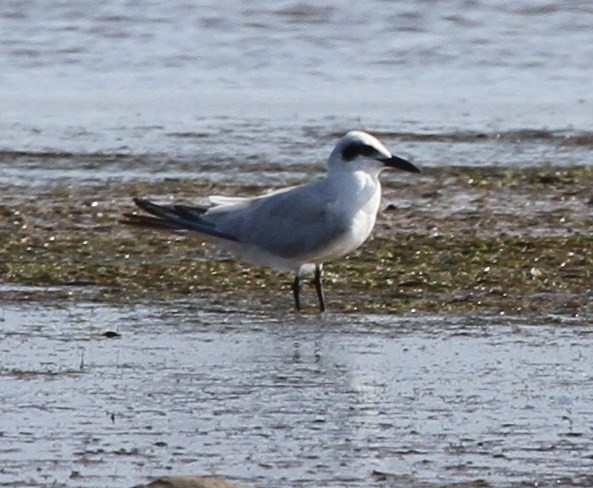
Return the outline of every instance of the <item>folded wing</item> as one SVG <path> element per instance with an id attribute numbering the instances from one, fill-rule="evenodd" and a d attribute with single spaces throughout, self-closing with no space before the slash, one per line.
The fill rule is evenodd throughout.
<path id="1" fill-rule="evenodd" d="M 203 219 L 203 215 L 207 212 L 208 208 L 196 206 L 196 207 L 181 205 L 166 206 L 156 204 L 145 199 L 138 198 L 134 198 L 134 201 L 138 207 L 153 216 L 147 216 L 135 214 L 125 214 L 125 218 L 122 222 L 128 225 L 153 228 L 165 230 L 180 230 L 191 231 L 208 236 L 234 241 L 238 240 L 232 233 L 219 231 L 214 224 Z"/>

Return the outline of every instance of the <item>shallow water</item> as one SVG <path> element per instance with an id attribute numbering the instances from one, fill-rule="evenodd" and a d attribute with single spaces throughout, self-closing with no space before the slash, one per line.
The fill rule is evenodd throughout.
<path id="1" fill-rule="evenodd" d="M 336 2 L 324 7 L 307 1 L 199 2 L 60 1 L 48 8 L 42 0 L 8 0 L 0 3 L 0 49 L 3 65 L 0 75 L 0 183 L 8 184 L 66 178 L 80 182 L 92 178 L 173 177 L 192 174 L 199 178 L 222 179 L 252 178 L 253 166 L 278 171 L 295 164 L 320 169 L 337 137 L 353 127 L 379 132 L 394 151 L 417 162 L 420 166 L 590 164 L 592 87 L 589 64 L 593 56 L 593 9 L 589 2 L 505 1 L 482 2 L 457 0 L 445 3 L 423 0 L 407 2 Z"/>
<path id="2" fill-rule="evenodd" d="M 118 307 L 85 303 L 54 306 L 6 303 L 1 307 L 0 436 L 0 484 L 11 486 L 128 486 L 152 476 L 174 473 L 217 473 L 265 486 L 371 487 L 437 485 L 444 482 L 484 480 L 495 486 L 523 483 L 558 486 L 558 479 L 589 487 L 587 475 L 593 468 L 593 370 L 588 359 L 593 339 L 593 329 L 586 320 L 557 317 L 494 318 L 444 316 L 292 315 L 204 309 L 196 302 Z M 122 337 L 107 339 L 103 333 L 116 330 Z"/>

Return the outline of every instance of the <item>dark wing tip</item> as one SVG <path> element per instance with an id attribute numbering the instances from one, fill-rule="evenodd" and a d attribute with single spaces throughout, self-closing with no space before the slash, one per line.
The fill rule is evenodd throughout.
<path id="1" fill-rule="evenodd" d="M 129 226 L 142 228 L 146 228 L 158 230 L 168 230 L 166 231 L 182 230 L 182 228 L 174 224 L 159 218 L 143 215 L 129 213 L 125 213 L 121 219 L 119 219 L 119 223 Z"/>
<path id="2" fill-rule="evenodd" d="M 191 207 L 180 205 L 164 206 L 153 203 L 146 199 L 136 197 L 132 199 L 138 207 L 155 217 L 145 219 L 141 221 L 134 219 L 130 225 L 154 226 L 159 221 L 166 223 L 170 228 L 189 230 L 203 235 L 215 237 L 233 241 L 237 241 L 236 236 L 216 229 L 214 224 L 205 221 L 201 219 L 202 214 L 207 210 L 201 207 Z M 166 227 L 163 224 L 159 227 Z"/>

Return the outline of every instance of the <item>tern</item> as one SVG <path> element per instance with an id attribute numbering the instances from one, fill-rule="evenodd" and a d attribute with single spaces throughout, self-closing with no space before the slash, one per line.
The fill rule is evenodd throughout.
<path id="1" fill-rule="evenodd" d="M 353 251 L 366 241 L 374 227 L 381 202 L 381 186 L 378 175 L 388 167 L 419 174 L 418 167 L 407 160 L 394 155 L 374 136 L 362 131 L 350 131 L 338 141 L 329 157 L 326 176 L 316 182 L 282 189 L 254 197 L 209 196 L 207 205 L 195 206 L 179 205 L 160 205 L 143 198 L 134 198 L 135 205 L 150 215 L 128 213 L 122 222 L 129 225 L 196 234 L 211 241 L 244 262 L 270 267 L 295 273 L 292 289 L 296 311 L 301 311 L 300 282 L 302 275 L 313 273 L 316 292 L 321 313 L 326 309 L 322 283 L 323 263 L 340 258 Z"/>

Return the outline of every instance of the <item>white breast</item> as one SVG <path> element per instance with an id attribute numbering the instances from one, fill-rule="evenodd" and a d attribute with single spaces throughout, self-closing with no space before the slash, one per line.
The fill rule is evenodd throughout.
<path id="1" fill-rule="evenodd" d="M 346 174 L 341 178 L 334 178 L 335 191 L 333 200 L 334 212 L 349 223 L 347 232 L 330 244 L 318 258 L 318 262 L 330 261 L 341 257 L 356 249 L 367 240 L 374 227 L 381 200 L 381 187 L 378 179 L 364 171 Z"/>

